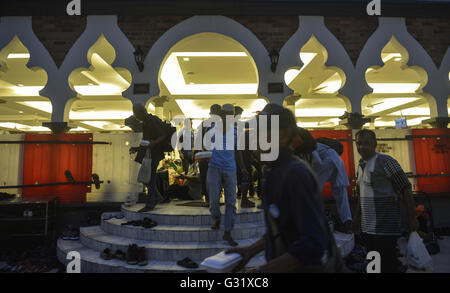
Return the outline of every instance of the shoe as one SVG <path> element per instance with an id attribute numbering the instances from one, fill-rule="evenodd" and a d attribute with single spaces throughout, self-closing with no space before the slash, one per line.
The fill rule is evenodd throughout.
<path id="1" fill-rule="evenodd" d="M 140 247 L 138 248 L 137 257 L 137 262 L 139 266 L 146 266 L 148 263 L 147 258 L 146 251 L 145 247 Z"/>
<path id="2" fill-rule="evenodd" d="M 158 225 L 157 224 L 157 223 L 150 219 L 151 218 L 145 217 L 142 222 L 142 226 L 145 228 L 152 228 Z"/>
<path id="3" fill-rule="evenodd" d="M 143 221 L 141 220 L 133 220 L 135 221 L 130 221 L 123 223 L 120 224 L 122 225 L 128 225 L 137 226 L 141 226 Z"/>
<path id="4" fill-rule="evenodd" d="M 211 227 L 212 230 L 219 230 L 220 228 L 220 220 L 214 220 L 214 222 L 212 226 Z"/>
<path id="5" fill-rule="evenodd" d="M 128 248 L 126 256 L 126 260 L 127 264 L 134 265 L 136 265 L 138 262 L 138 246 L 135 244 L 130 244 Z"/>
<path id="6" fill-rule="evenodd" d="M 225 240 L 229 245 L 233 247 L 238 246 L 238 243 L 233 240 L 231 236 L 231 233 L 226 231 L 225 231 L 223 236 L 223 240 Z"/>
<path id="7" fill-rule="evenodd" d="M 255 203 L 251 201 L 247 198 L 242 198 L 241 201 L 240 207 L 243 208 L 253 208 L 255 207 Z"/>
<path id="8" fill-rule="evenodd" d="M 187 268 L 198 268 L 198 264 L 193 261 L 188 257 L 187 257 L 182 260 L 178 261 L 177 262 L 178 265 Z"/>
<path id="9" fill-rule="evenodd" d="M 120 260 L 124 260 L 126 259 L 126 255 L 123 251 L 119 250 L 116 250 L 116 251 L 113 256 L 113 258 Z"/>
<path id="10" fill-rule="evenodd" d="M 100 255 L 101 258 L 105 260 L 111 260 L 113 257 L 111 253 L 110 249 L 106 248 L 107 249 L 104 249 L 102 253 Z"/>

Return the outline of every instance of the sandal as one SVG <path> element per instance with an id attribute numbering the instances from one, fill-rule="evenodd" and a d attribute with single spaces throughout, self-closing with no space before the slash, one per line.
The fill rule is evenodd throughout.
<path id="1" fill-rule="evenodd" d="M 119 250 L 116 250 L 116 251 L 113 256 L 116 259 L 120 260 L 124 260 L 126 259 L 126 255 L 123 251 Z"/>
<path id="2" fill-rule="evenodd" d="M 142 225 L 144 228 L 152 228 L 158 225 L 157 224 L 157 223 L 149 218 L 145 217 L 143 220 Z"/>
<path id="3" fill-rule="evenodd" d="M 113 257 L 111 253 L 110 249 L 106 248 L 107 249 L 104 249 L 102 253 L 100 255 L 101 258 L 105 260 L 111 260 Z"/>
<path id="4" fill-rule="evenodd" d="M 188 257 L 187 257 L 182 260 L 177 262 L 178 265 L 187 268 L 198 268 L 198 264 L 193 261 Z"/>

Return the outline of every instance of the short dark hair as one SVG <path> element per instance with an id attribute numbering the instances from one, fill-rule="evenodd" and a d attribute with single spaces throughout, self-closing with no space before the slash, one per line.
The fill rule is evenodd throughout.
<path id="1" fill-rule="evenodd" d="M 235 106 L 235 115 L 241 115 L 243 112 L 244 111 L 242 107 L 238 106 Z"/>
<path id="2" fill-rule="evenodd" d="M 355 135 L 355 140 L 356 140 L 361 136 L 369 136 L 373 141 L 374 139 L 375 144 L 377 144 L 377 141 L 375 132 L 371 130 L 367 129 L 360 129 Z"/>
<path id="3" fill-rule="evenodd" d="M 219 114 L 221 107 L 219 104 L 213 104 L 210 108 L 210 114 L 217 114 L 215 115 Z"/>

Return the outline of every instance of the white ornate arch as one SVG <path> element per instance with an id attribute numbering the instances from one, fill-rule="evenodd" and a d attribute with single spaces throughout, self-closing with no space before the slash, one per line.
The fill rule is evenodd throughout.
<path id="1" fill-rule="evenodd" d="M 378 28 L 369 38 L 359 56 L 356 64 L 355 77 L 359 81 L 354 83 L 352 91 L 359 100 L 360 105 L 364 96 L 372 92 L 365 79 L 365 73 L 368 68 L 375 65 L 383 66 L 383 62 L 381 58 L 381 52 L 384 47 L 390 40 L 393 36 L 405 47 L 409 54 L 409 60 L 408 64 L 411 66 L 419 66 L 426 70 L 428 77 L 428 82 L 423 91 L 431 94 L 435 99 L 429 98 L 431 116 L 435 117 L 439 115 L 439 110 L 435 101 L 442 93 L 442 87 L 437 83 L 439 73 L 433 61 L 424 48 L 420 44 L 407 30 L 405 18 L 380 17 Z"/>
<path id="2" fill-rule="evenodd" d="M 142 73 L 133 74 L 133 83 L 150 83 L 150 95 L 134 95 L 132 100 L 142 103 L 148 102 L 148 98 L 159 94 L 158 78 L 160 69 L 164 59 L 172 47 L 178 42 L 190 36 L 201 33 L 209 32 L 221 34 L 231 38 L 243 45 L 252 57 L 257 67 L 259 84 L 258 90 L 258 94 L 262 96 L 267 96 L 267 85 L 271 73 L 270 68 L 270 59 L 267 50 L 260 41 L 251 31 L 241 24 L 225 16 L 194 16 L 179 23 L 168 30 L 154 43 L 147 55 L 144 62 L 144 69 Z M 123 95 L 132 96 L 132 86 Z"/>
<path id="3" fill-rule="evenodd" d="M 299 28 L 280 50 L 280 56 L 276 74 L 277 79 L 283 81 L 285 92 L 283 98 L 293 93 L 292 91 L 284 82 L 284 74 L 291 66 L 302 66 L 304 65 L 299 56 L 299 50 L 305 43 L 309 41 L 313 34 L 321 44 L 325 47 L 328 52 L 327 66 L 336 66 L 343 70 L 346 76 L 346 82 L 344 86 L 339 92 L 350 99 L 352 112 L 355 106 L 352 100 L 354 97 L 349 93 L 348 88 L 351 88 L 353 83 L 353 75 L 354 69 L 351 60 L 343 46 L 335 36 L 329 31 L 325 25 L 323 16 L 299 16 Z M 282 99 L 279 103 L 283 103 Z"/>

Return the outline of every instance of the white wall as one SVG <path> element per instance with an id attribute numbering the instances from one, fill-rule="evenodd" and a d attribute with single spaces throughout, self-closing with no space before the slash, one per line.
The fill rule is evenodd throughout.
<path id="1" fill-rule="evenodd" d="M 23 154 L 24 144 L 0 144 L 0 185 L 4 186 L 9 185 L 22 185 L 23 163 Z M 24 134 L 7 134 L 5 135 L 0 135 L 0 141 L 23 141 L 25 136 Z M 21 189 L 0 189 L 0 192 L 4 192 L 12 194 L 21 194 Z"/>
<path id="2" fill-rule="evenodd" d="M 94 184 L 92 187 L 92 192 L 87 194 L 87 202 L 97 201 L 118 202 L 123 202 L 126 198 L 128 192 L 138 192 L 142 190 L 142 184 L 138 184 L 136 180 L 140 165 L 134 161 L 135 155 L 129 155 L 129 148 L 133 146 L 138 146 L 142 135 L 141 133 L 118 133 L 112 134 L 98 133 L 94 133 L 93 138 L 94 141 L 102 141 L 111 142 L 111 145 L 94 145 L 93 150 L 93 173 L 97 173 L 102 181 L 104 182 L 99 190 L 95 189 Z"/>

